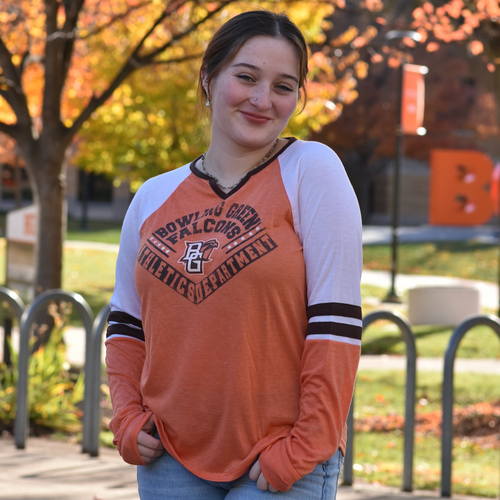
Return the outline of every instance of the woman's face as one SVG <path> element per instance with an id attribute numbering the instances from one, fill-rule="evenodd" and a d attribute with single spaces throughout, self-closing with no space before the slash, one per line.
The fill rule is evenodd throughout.
<path id="1" fill-rule="evenodd" d="M 249 149 L 257 149 L 267 146 L 282 132 L 297 105 L 299 86 L 299 58 L 293 45 L 285 39 L 262 36 L 257 36 L 248 40 L 240 49 L 234 58 L 212 81 L 210 87 L 210 95 L 212 110 L 212 142 L 217 141 L 220 145 L 237 146 Z"/>

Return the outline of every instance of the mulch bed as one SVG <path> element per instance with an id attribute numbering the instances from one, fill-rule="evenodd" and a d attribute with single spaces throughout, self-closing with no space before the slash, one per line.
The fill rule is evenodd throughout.
<path id="1" fill-rule="evenodd" d="M 495 402 L 483 402 L 460 408 L 455 408 L 453 414 L 454 437 L 467 437 L 470 441 L 475 442 L 486 448 L 500 447 L 500 401 Z M 372 415 L 356 419 L 354 425 L 355 432 L 392 432 L 396 430 L 404 430 L 404 416 L 395 414 L 387 415 Z M 441 436 L 442 411 L 436 411 L 415 413 L 415 433 L 417 437 L 428 435 Z"/>

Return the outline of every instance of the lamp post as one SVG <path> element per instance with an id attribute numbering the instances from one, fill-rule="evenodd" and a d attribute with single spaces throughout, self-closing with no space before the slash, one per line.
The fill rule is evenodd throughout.
<path id="1" fill-rule="evenodd" d="M 397 272 L 398 256 L 398 232 L 400 213 L 400 176 L 403 164 L 404 150 L 404 133 L 402 125 L 403 78 L 405 62 L 402 60 L 399 73 L 400 74 L 398 104 L 398 123 L 396 131 L 396 158 L 393 179 L 392 219 L 392 236 L 391 283 L 391 287 L 384 301 L 394 303 L 401 303 L 401 297 L 397 292 L 395 286 L 395 280 Z M 392 30 L 385 34 L 386 40 L 409 38 L 417 42 L 421 40 L 421 35 L 415 31 Z"/>

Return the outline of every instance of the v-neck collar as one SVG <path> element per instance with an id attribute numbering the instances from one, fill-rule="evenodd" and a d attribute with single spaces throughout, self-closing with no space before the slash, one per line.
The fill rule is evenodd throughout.
<path id="1" fill-rule="evenodd" d="M 290 145 L 294 143 L 297 139 L 293 137 L 286 137 L 288 143 L 277 153 L 268 160 L 258 167 L 249 171 L 242 179 L 235 188 L 228 192 L 222 191 L 213 178 L 202 172 L 195 166 L 197 162 L 201 157 L 201 155 L 196 158 L 190 165 L 191 172 L 196 176 L 209 182 L 212 189 L 216 195 L 225 200 L 243 187 L 253 175 L 255 175 L 261 171 L 276 160 Z"/>

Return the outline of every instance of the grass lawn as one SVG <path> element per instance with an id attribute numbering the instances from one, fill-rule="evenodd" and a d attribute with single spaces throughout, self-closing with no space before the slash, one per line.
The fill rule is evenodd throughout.
<path id="1" fill-rule="evenodd" d="M 72 249 L 68 248 L 64 250 L 63 273 L 63 288 L 81 294 L 89 304 L 95 316 L 105 305 L 108 304 L 114 289 L 115 271 L 117 252 L 82 249 Z"/>
<path id="2" fill-rule="evenodd" d="M 355 431 L 354 452 L 354 477 L 368 482 L 401 487 L 403 468 L 403 432 L 397 429 L 388 433 Z M 492 448 L 481 446 L 471 438 L 456 436 L 453 445 L 452 489 L 454 494 L 464 494 L 492 497 L 498 496 L 499 486 L 499 446 Z M 359 371 L 355 393 L 355 419 L 362 418 L 372 415 L 404 415 L 405 385 L 405 373 L 396 371 Z M 440 487 L 441 455 L 441 441 L 436 435 L 421 435 L 417 432 L 415 437 L 414 474 L 414 489 L 434 489 Z M 500 385 L 497 377 L 456 373 L 454 386 L 456 407 L 462 407 L 484 401 L 500 401 Z M 418 373 L 417 380 L 416 408 L 417 414 L 441 410 L 441 395 L 442 373 Z M 440 424 L 440 419 L 436 424 L 436 429 Z"/>
<path id="3" fill-rule="evenodd" d="M 369 326 L 363 333 L 362 354 L 382 354 L 405 355 L 406 347 L 398 328 L 395 324 L 385 321 L 379 321 Z M 457 354 L 459 358 L 500 358 L 500 339 L 489 327 L 479 326 L 470 330 L 461 341 Z M 418 357 L 443 357 L 453 331 L 453 327 L 425 325 L 412 327 L 416 343 Z"/>
<path id="4" fill-rule="evenodd" d="M 88 229 L 82 230 L 80 226 L 80 221 L 73 219 L 68 219 L 67 236 L 67 240 L 103 242 L 108 243 L 119 244 L 121 229 L 121 223 L 116 222 L 98 221 L 88 221 Z"/>
<path id="5" fill-rule="evenodd" d="M 398 248 L 398 273 L 406 274 L 449 276 L 486 281 L 498 282 L 498 266 L 499 250 L 497 246 L 473 242 L 438 242 L 436 243 L 402 244 Z M 375 270 L 390 270 L 391 260 L 391 247 L 387 245 L 370 245 L 364 247 L 364 268 Z"/>

